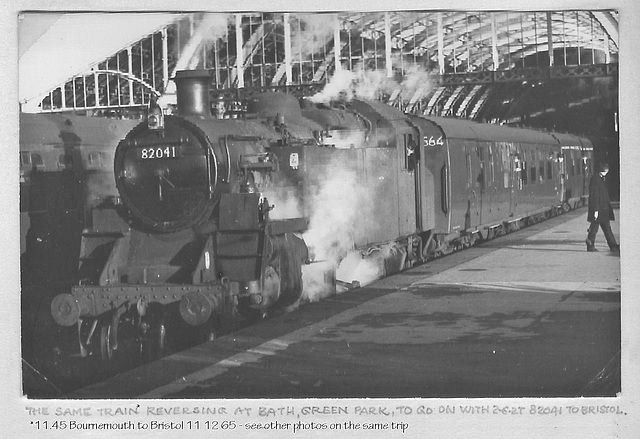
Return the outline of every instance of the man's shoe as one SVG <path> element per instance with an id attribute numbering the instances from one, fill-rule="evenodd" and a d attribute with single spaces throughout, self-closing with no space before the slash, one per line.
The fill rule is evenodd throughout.
<path id="1" fill-rule="evenodd" d="M 587 246 L 587 251 L 590 252 L 598 252 L 598 250 L 593 246 Z"/>
<path id="2" fill-rule="evenodd" d="M 620 245 L 614 245 L 616 246 L 612 246 L 611 249 L 612 252 L 620 252 Z"/>

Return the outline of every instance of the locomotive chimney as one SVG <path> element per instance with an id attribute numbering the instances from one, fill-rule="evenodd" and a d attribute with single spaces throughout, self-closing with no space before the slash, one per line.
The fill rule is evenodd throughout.
<path id="1" fill-rule="evenodd" d="M 207 70 L 185 70 L 176 72 L 175 76 L 173 79 L 176 85 L 178 112 L 184 116 L 198 116 L 211 117 L 211 110 L 209 90 L 209 85 L 211 81 L 211 72 Z"/>

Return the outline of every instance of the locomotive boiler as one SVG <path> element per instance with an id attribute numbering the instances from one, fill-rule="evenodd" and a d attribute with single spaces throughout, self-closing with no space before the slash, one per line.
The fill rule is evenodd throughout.
<path id="1" fill-rule="evenodd" d="M 262 318 L 272 309 L 293 306 L 313 284 L 305 275 L 317 260 L 325 262 L 324 287 L 331 295 L 337 284 L 352 285 L 358 278 L 339 270 L 350 254 L 372 266 L 375 277 L 391 274 L 438 256 L 519 227 L 584 202 L 586 182 L 591 164 L 591 144 L 585 138 L 448 119 L 406 115 L 382 103 L 355 99 L 335 104 L 316 104 L 281 93 L 262 93 L 249 100 L 242 114 L 212 114 L 208 71 L 184 71 L 176 74 L 178 115 L 164 114 L 160 107 L 151 105 L 147 119 L 131 130 L 117 145 L 114 162 L 114 176 L 118 194 L 93 209 L 91 226 L 83 231 L 79 261 L 79 281 L 71 292 L 55 296 L 50 309 L 58 325 L 77 326 L 81 352 L 110 358 L 129 344 L 154 355 L 165 350 L 172 325 L 185 325 L 205 340 L 215 334 L 221 319 L 238 314 L 250 319 Z"/>

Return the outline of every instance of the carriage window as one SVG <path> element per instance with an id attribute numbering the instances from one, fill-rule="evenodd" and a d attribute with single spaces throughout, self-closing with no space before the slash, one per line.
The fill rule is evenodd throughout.
<path id="1" fill-rule="evenodd" d="M 34 166 L 39 167 L 44 166 L 44 162 L 42 157 L 40 154 L 36 153 L 32 153 L 31 156 L 31 161 Z"/>
<path id="2" fill-rule="evenodd" d="M 545 170 L 544 165 L 544 161 L 540 161 L 539 164 L 539 177 L 541 181 L 544 179 L 544 174 Z"/>
<path id="3" fill-rule="evenodd" d="M 553 177 L 553 171 L 552 162 L 553 161 L 549 160 L 547 162 L 547 179 L 552 179 Z"/>
<path id="4" fill-rule="evenodd" d="M 535 183 L 537 179 L 536 172 L 537 169 L 534 164 L 531 168 L 531 176 L 530 180 L 533 185 Z"/>
<path id="5" fill-rule="evenodd" d="M 58 163 L 57 165 L 59 169 L 71 169 L 73 164 L 73 160 L 71 156 L 67 154 L 61 154 L 58 159 Z"/>
<path id="6" fill-rule="evenodd" d="M 527 165 L 526 161 L 522 161 L 522 173 L 521 171 L 522 181 L 524 185 L 528 184 L 528 174 Z"/>
<path id="7" fill-rule="evenodd" d="M 574 161 L 574 159 L 572 159 L 568 161 L 569 173 L 571 177 L 575 176 Z"/>
<path id="8" fill-rule="evenodd" d="M 493 156 L 491 148 L 489 148 L 489 153 L 490 173 L 490 180 L 491 184 L 494 184 L 495 180 L 495 169 Z"/>
<path id="9" fill-rule="evenodd" d="M 577 168 L 577 174 L 580 175 L 582 174 L 582 170 L 583 164 L 582 160 L 579 161 L 579 166 Z"/>
<path id="10" fill-rule="evenodd" d="M 101 152 L 91 152 L 93 153 L 89 153 L 87 160 L 89 165 L 94 166 L 101 167 L 105 164 L 108 163 L 108 158 L 107 153 Z"/>
<path id="11" fill-rule="evenodd" d="M 467 186 L 468 188 L 472 187 L 473 183 L 472 173 L 471 160 L 470 153 L 466 155 L 467 175 Z"/>
<path id="12" fill-rule="evenodd" d="M 95 165 L 95 164 L 100 162 L 100 155 L 99 153 L 95 153 L 91 152 L 93 153 L 89 153 L 88 158 L 88 164 L 91 165 Z"/>
<path id="13" fill-rule="evenodd" d="M 21 165 L 24 166 L 30 166 L 31 164 L 31 156 L 29 152 L 22 152 L 20 153 L 20 157 Z"/>
<path id="14" fill-rule="evenodd" d="M 418 145 L 414 142 L 412 134 L 404 134 L 404 159 L 405 161 L 404 166 L 406 170 L 412 171 L 414 170 L 418 159 L 419 159 L 419 150 Z"/>
<path id="15" fill-rule="evenodd" d="M 485 168 L 486 166 L 484 154 L 484 148 L 481 146 L 477 146 L 476 151 L 479 161 L 479 173 L 476 179 L 476 183 L 480 185 L 481 190 L 484 190 L 486 186 L 486 181 Z"/>

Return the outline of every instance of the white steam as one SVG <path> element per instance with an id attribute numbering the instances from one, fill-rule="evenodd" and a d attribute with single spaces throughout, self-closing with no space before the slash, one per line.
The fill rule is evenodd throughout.
<path id="1" fill-rule="evenodd" d="M 205 13 L 201 21 L 190 38 L 187 44 L 181 51 L 171 76 L 175 76 L 176 71 L 187 70 L 192 70 L 197 68 L 202 59 L 201 54 L 203 49 L 208 51 L 215 42 L 226 39 L 229 22 L 231 15 L 227 14 L 209 13 Z M 176 86 L 173 81 L 169 81 L 165 90 L 158 102 L 160 106 L 164 108 L 171 104 L 176 105 Z"/>
<path id="2" fill-rule="evenodd" d="M 366 256 L 359 252 L 351 252 L 341 261 L 336 273 L 336 278 L 343 281 L 348 282 L 357 281 L 360 285 L 364 286 L 380 278 L 386 274 L 388 264 L 394 272 L 400 270 L 404 264 L 407 254 L 394 243 L 389 243 L 376 247 L 373 251 L 367 252 Z"/>
<path id="3" fill-rule="evenodd" d="M 323 140 L 324 145 L 329 145 L 339 149 L 357 148 L 365 143 L 365 132 L 358 130 L 330 130 L 325 136 Z"/>
<path id="4" fill-rule="evenodd" d="M 267 192 L 263 192 L 262 195 L 268 202 L 272 209 L 269 213 L 269 218 L 273 220 L 292 218 L 297 218 L 305 216 L 298 198 L 293 193 L 285 194 Z"/>
<path id="5" fill-rule="evenodd" d="M 226 14 L 205 13 L 201 21 L 187 44 L 183 49 L 177 62 L 174 71 L 187 70 L 191 70 L 196 68 L 201 60 L 200 53 L 203 47 L 207 49 L 216 41 L 221 39 L 226 38 L 230 15 Z"/>
<path id="6" fill-rule="evenodd" d="M 320 57 L 323 53 L 323 49 L 327 44 L 333 40 L 335 23 L 335 18 L 334 14 L 296 14 L 293 16 L 299 20 L 292 21 L 291 26 L 292 39 L 291 40 L 291 50 L 295 56 L 304 59 L 314 54 L 317 54 L 316 58 Z M 329 53 L 329 49 L 327 49 L 327 54 Z"/>
<path id="7" fill-rule="evenodd" d="M 384 261 L 378 257 L 381 253 L 365 258 L 357 247 L 362 244 L 363 231 L 371 230 L 376 217 L 379 213 L 372 201 L 376 196 L 377 188 L 373 185 L 365 183 L 355 168 L 347 166 L 340 154 L 329 168 L 333 170 L 320 184 L 316 194 L 312 197 L 310 205 L 311 211 L 309 229 L 302 235 L 309 249 L 310 257 L 314 263 L 303 268 L 305 274 L 303 278 L 304 288 L 302 302 L 314 302 L 335 293 L 336 289 L 334 284 L 336 279 L 349 283 L 357 281 L 363 286 L 384 275 Z M 343 287 L 337 286 L 338 291 L 344 291 Z"/>
<path id="8" fill-rule="evenodd" d="M 398 97 L 405 102 L 416 101 L 426 96 L 432 86 L 432 81 L 428 72 L 419 66 L 413 65 L 406 69 L 402 79 L 398 82 L 396 79 L 387 77 L 386 71 L 378 70 L 365 70 L 357 68 L 350 70 L 338 69 L 323 90 L 310 98 L 311 102 L 328 104 L 332 101 L 349 101 L 354 98 L 373 100 L 379 99 L 383 96 Z"/>
<path id="9" fill-rule="evenodd" d="M 337 261 L 343 258 L 349 250 L 353 248 L 355 242 L 352 228 L 357 225 L 360 214 L 365 207 L 367 198 L 366 189 L 359 184 L 355 173 L 343 168 L 337 167 L 328 180 L 324 181 L 313 199 L 309 229 L 303 236 L 311 252 L 317 260 L 326 260 Z"/>
<path id="10" fill-rule="evenodd" d="M 366 245 L 366 234 L 377 227 L 372 223 L 381 212 L 374 210 L 377 188 L 359 175 L 355 167 L 351 168 L 338 158 L 329 168 L 333 171 L 321 181 L 316 194 L 312 194 L 306 205 L 309 209 L 310 225 L 303 237 L 308 246 L 312 260 L 322 262 L 303 267 L 304 292 L 301 301 L 317 301 L 335 292 L 333 286 L 327 286 L 327 282 L 342 281 L 349 285 L 356 280 L 360 285 L 366 285 L 390 272 L 400 271 L 406 260 L 406 252 L 393 243 L 377 246 L 373 252 Z M 411 66 L 406 70 L 403 78 L 399 81 L 387 77 L 384 71 L 352 71 L 339 69 L 322 91 L 310 98 L 311 102 L 328 104 L 332 101 L 348 101 L 354 98 L 373 100 L 385 95 L 391 100 L 401 103 L 403 107 L 414 104 L 427 95 L 432 85 L 428 72 L 417 66 Z M 334 130 L 327 133 L 324 143 L 335 147 L 336 157 L 342 157 L 337 150 L 364 147 L 365 141 L 362 131 Z M 335 277 L 326 275 L 327 270 L 335 273 Z M 297 211 L 301 216 L 300 206 L 296 206 Z M 280 201 L 284 207 L 289 203 Z"/>
<path id="11" fill-rule="evenodd" d="M 339 69 L 333 76 L 323 90 L 310 98 L 311 102 L 328 104 L 332 101 L 340 100 L 349 101 L 356 97 L 364 99 L 377 99 L 381 93 L 390 93 L 397 84 L 391 79 L 386 77 L 385 73 L 381 71 L 371 71 L 359 70 L 355 71 Z"/>
<path id="12" fill-rule="evenodd" d="M 416 65 L 411 65 L 406 71 L 400 86 L 400 90 L 404 101 L 416 101 L 427 96 L 433 85 L 429 73 L 421 67 Z"/>

